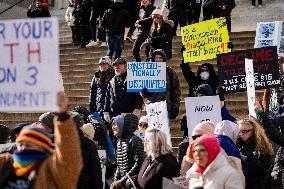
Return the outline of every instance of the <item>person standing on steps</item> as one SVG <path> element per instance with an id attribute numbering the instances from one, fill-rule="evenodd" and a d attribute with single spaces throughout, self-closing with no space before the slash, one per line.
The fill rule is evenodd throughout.
<path id="1" fill-rule="evenodd" d="M 35 5 L 30 5 L 27 12 L 27 17 L 32 18 L 45 17 L 49 17 L 51 16 L 49 11 L 46 7 L 42 5 L 42 0 L 37 0 L 35 3 Z"/>
<path id="2" fill-rule="evenodd" d="M 129 27 L 129 16 L 128 12 L 125 8 L 125 3 L 121 0 L 114 0 L 114 2 L 110 8 L 104 14 L 102 20 L 102 27 L 105 29 L 106 33 L 106 39 L 108 48 L 107 53 L 107 55 L 111 60 L 113 55 L 115 52 L 115 59 L 120 58 L 122 52 L 124 40 L 125 27 Z"/>
<path id="3" fill-rule="evenodd" d="M 139 15 L 139 20 L 136 21 L 135 25 L 138 29 L 138 33 L 137 38 L 134 43 L 132 51 L 133 53 L 134 59 L 135 57 L 136 62 L 141 62 L 140 52 L 140 48 L 143 43 L 147 38 L 149 35 L 150 30 L 152 22 L 152 20 L 148 19 L 148 21 L 141 23 L 139 22 L 142 20 L 146 18 L 151 17 L 152 12 L 155 10 L 155 6 L 152 5 L 154 4 L 151 4 L 150 0 L 141 0 L 141 3 Z"/>
<path id="4" fill-rule="evenodd" d="M 227 29 L 229 33 L 230 31 L 231 33 L 231 15 L 232 9 L 234 9 L 236 5 L 235 2 L 235 0 L 221 0 L 221 16 L 226 18 Z"/>
<path id="5" fill-rule="evenodd" d="M 127 35 L 126 40 L 131 43 L 134 43 L 134 39 L 133 41 L 132 37 L 136 28 L 135 25 L 136 20 L 140 19 L 139 18 L 139 10 L 140 0 L 124 0 L 126 7 L 126 8 L 128 12 L 130 17 L 129 24 L 129 30 Z"/>

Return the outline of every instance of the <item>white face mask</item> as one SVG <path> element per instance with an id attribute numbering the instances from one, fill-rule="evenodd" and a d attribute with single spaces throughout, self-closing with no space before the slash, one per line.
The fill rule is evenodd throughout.
<path id="1" fill-rule="evenodd" d="M 200 75 L 203 80 L 207 80 L 209 77 L 209 73 L 210 72 L 204 71 L 200 73 Z"/>

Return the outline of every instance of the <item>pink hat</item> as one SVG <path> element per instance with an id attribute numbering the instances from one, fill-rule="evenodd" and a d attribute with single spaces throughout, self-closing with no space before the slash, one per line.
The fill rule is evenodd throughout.
<path id="1" fill-rule="evenodd" d="M 201 122 L 195 126 L 192 132 L 192 136 L 199 135 L 207 134 L 212 135 L 214 135 L 214 131 L 215 127 L 214 123 L 209 121 L 203 121 Z"/>

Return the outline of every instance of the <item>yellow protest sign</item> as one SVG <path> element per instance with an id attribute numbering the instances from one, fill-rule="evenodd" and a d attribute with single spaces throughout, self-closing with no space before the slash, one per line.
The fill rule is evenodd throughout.
<path id="1" fill-rule="evenodd" d="M 184 27 L 181 27 L 182 43 L 185 47 L 187 49 L 183 52 L 184 62 L 192 62 L 210 59 L 216 58 L 216 55 L 219 54 L 230 52 L 230 49 L 228 49 L 227 45 L 229 41 L 229 37 L 226 24 L 226 21 L 224 17 L 220 17 L 222 18 L 218 18 L 201 22 L 196 24 L 189 25 Z"/>

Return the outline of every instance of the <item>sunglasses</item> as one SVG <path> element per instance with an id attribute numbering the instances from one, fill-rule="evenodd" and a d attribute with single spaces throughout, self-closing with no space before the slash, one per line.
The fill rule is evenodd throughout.
<path id="1" fill-rule="evenodd" d="M 249 130 L 243 129 L 245 130 L 241 130 L 240 133 L 245 134 L 253 130 L 251 129 L 247 129 Z"/>
<path id="2" fill-rule="evenodd" d="M 195 135 L 191 137 L 193 138 L 191 139 L 195 140 L 203 135 Z"/>

